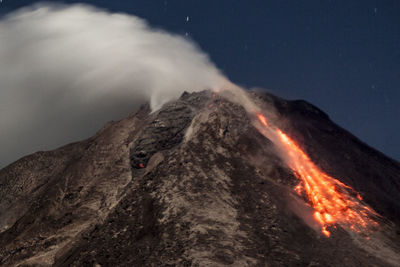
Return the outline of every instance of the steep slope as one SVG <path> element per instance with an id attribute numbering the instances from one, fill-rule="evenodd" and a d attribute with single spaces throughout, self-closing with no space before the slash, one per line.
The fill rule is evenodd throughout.
<path id="1" fill-rule="evenodd" d="M 380 230 L 367 237 L 336 227 L 329 238 L 322 235 L 312 217 L 312 209 L 293 189 L 299 181 L 278 155 L 273 143 L 260 134 L 243 108 L 208 91 L 186 94 L 153 114 L 145 107 L 122 121 L 110 123 L 92 138 L 49 152 L 40 152 L 24 158 L 0 171 L 0 218 L 1 224 L 0 245 L 0 263 L 4 265 L 116 266 L 217 266 L 222 265 L 245 266 L 340 266 L 395 265 L 399 262 L 399 230 L 400 165 L 369 147 L 330 121 L 327 115 L 305 101 L 286 101 L 265 93 L 251 93 L 252 99 L 261 107 L 267 109 L 274 108 L 277 113 L 276 123 L 298 142 L 321 169 L 356 189 L 373 208 L 382 215 Z"/>
<path id="2" fill-rule="evenodd" d="M 0 253 L 1 263 L 7 265 L 23 262 L 28 264 L 41 263 L 51 264 L 56 253 L 72 242 L 84 230 L 103 221 L 109 212 L 119 201 L 127 184 L 131 181 L 128 141 L 140 128 L 142 123 L 140 113 L 116 123 L 109 123 L 93 137 L 82 142 L 71 144 L 51 152 L 39 152 L 26 157 L 0 171 L 0 220 L 1 224 Z"/>

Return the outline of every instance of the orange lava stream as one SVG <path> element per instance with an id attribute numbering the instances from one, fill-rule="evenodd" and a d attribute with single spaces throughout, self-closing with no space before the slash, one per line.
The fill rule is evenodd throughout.
<path id="1" fill-rule="evenodd" d="M 298 186 L 295 187 L 295 191 L 300 195 L 304 193 L 314 209 L 314 218 L 321 226 L 321 230 L 324 235 L 329 237 L 330 233 L 326 227 L 337 225 L 350 229 L 358 233 L 362 231 L 378 225 L 373 217 L 379 216 L 372 209 L 361 202 L 362 198 L 355 190 L 320 170 L 311 160 L 308 156 L 291 138 L 278 128 L 270 126 L 266 118 L 261 113 L 257 113 L 258 120 L 268 133 L 266 137 L 270 137 L 281 150 L 284 158 L 288 165 L 294 173 L 301 181 Z"/>

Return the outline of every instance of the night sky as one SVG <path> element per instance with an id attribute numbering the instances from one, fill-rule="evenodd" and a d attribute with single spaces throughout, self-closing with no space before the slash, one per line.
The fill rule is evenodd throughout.
<path id="1" fill-rule="evenodd" d="M 337 123 L 348 130 L 367 143 L 395 159 L 400 160 L 400 107 L 400 1 L 371 0 L 347 1 L 309 0 L 305 1 L 285 0 L 276 1 L 258 0 L 247 1 L 223 0 L 192 0 L 146 0 L 138 1 L 106 0 L 96 1 L 64 1 L 64 3 L 87 3 L 113 11 L 128 13 L 144 18 L 152 25 L 193 39 L 211 58 L 220 69 L 233 81 L 246 87 L 256 86 L 265 88 L 279 96 L 290 99 L 305 99 L 325 111 Z M 3 0 L 0 4 L 0 16 L 21 7 L 34 3 L 34 1 Z"/>

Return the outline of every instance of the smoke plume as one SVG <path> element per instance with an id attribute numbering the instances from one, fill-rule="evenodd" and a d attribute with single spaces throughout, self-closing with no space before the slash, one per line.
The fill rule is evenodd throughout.
<path id="1" fill-rule="evenodd" d="M 111 13 L 85 5 L 75 5 L 71 6 L 42 4 L 17 11 L 0 20 L 0 146 L 3 150 L 0 154 L 0 168 L 21 156 L 38 150 L 51 149 L 71 141 L 87 137 L 109 120 L 119 118 L 131 112 L 141 104 L 149 100 L 154 111 L 164 103 L 178 96 L 183 91 L 195 91 L 217 87 L 222 78 L 217 69 L 203 53 L 188 39 L 149 27 L 142 19 L 129 15 Z"/>

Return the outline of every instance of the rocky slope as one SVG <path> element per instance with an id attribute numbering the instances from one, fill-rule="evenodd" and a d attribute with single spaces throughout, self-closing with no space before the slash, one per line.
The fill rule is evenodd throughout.
<path id="1" fill-rule="evenodd" d="M 338 227 L 328 239 L 312 226 L 311 208 L 295 194 L 293 188 L 299 181 L 277 155 L 274 145 L 253 127 L 249 117 L 243 108 L 208 91 L 198 93 L 184 93 L 178 100 L 167 104 L 157 112 L 151 113 L 147 106 L 123 120 L 109 123 L 92 138 L 48 152 L 39 152 L 21 159 L 0 171 L 0 264 L 6 266 L 223 266 L 395 266 L 400 262 L 399 233 L 400 217 L 400 164 L 369 147 L 330 121 L 327 115 L 305 101 L 287 101 L 265 93 L 251 93 L 251 97 L 261 106 L 267 108 L 274 107 L 277 113 L 279 126 L 300 143 L 316 164 L 326 172 L 356 189 L 370 206 L 382 215 L 380 230 L 368 238 L 350 233 Z"/>

